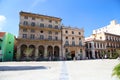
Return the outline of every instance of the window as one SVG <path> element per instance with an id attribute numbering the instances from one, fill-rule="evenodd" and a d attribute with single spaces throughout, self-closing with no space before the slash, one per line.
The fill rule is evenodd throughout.
<path id="1" fill-rule="evenodd" d="M 79 32 L 79 35 L 81 35 L 81 32 Z"/>
<path id="2" fill-rule="evenodd" d="M 39 31 L 42 33 L 43 33 L 43 31 Z"/>
<path id="3" fill-rule="evenodd" d="M 23 34 L 22 38 L 23 36 L 23 38 L 27 38 L 27 34 Z"/>
<path id="4" fill-rule="evenodd" d="M 34 16 L 33 18 L 32 16 L 32 20 L 35 20 Z"/>
<path id="5" fill-rule="evenodd" d="M 49 30 L 48 34 L 52 34 L 51 30 L 50 32 Z"/>
<path id="6" fill-rule="evenodd" d="M 58 37 L 55 37 L 55 40 L 58 40 Z"/>
<path id="7" fill-rule="evenodd" d="M 48 27 L 51 28 L 52 28 L 52 25 L 49 24 Z"/>
<path id="8" fill-rule="evenodd" d="M 23 29 L 23 32 L 27 32 L 27 29 Z"/>
<path id="9" fill-rule="evenodd" d="M 43 40 L 44 39 L 44 35 L 40 35 L 40 40 Z"/>
<path id="10" fill-rule="evenodd" d="M 74 34 L 74 31 L 72 31 L 72 34 Z"/>
<path id="11" fill-rule="evenodd" d="M 57 26 L 56 24 L 55 29 L 58 29 L 58 25 Z"/>
<path id="12" fill-rule="evenodd" d="M 80 49 L 80 53 L 82 53 L 82 49 Z"/>
<path id="13" fill-rule="evenodd" d="M 75 41 L 72 41 L 72 46 L 75 46 Z"/>
<path id="14" fill-rule="evenodd" d="M 23 25 L 28 25 L 28 23 L 29 22 L 25 21 L 24 20 Z"/>
<path id="15" fill-rule="evenodd" d="M 72 40 L 74 40 L 74 37 L 72 37 Z"/>
<path id="16" fill-rule="evenodd" d="M 24 16 L 24 19 L 28 19 L 28 16 Z"/>
<path id="17" fill-rule="evenodd" d="M 44 27 L 44 24 L 42 23 L 40 23 L 40 27 Z"/>
<path id="18" fill-rule="evenodd" d="M 68 52 L 68 49 L 66 47 L 65 52 Z"/>
<path id="19" fill-rule="evenodd" d="M 68 39 L 68 37 L 65 38 Z"/>
<path id="20" fill-rule="evenodd" d="M 82 42 L 80 40 L 79 45 L 80 46 L 82 46 Z"/>
<path id="21" fill-rule="evenodd" d="M 78 39 L 81 40 L 81 38 Z"/>
<path id="22" fill-rule="evenodd" d="M 68 31 L 65 31 L 65 33 L 68 33 Z"/>
<path id="23" fill-rule="evenodd" d="M 69 42 L 67 41 L 66 40 L 65 45 L 69 45 Z"/>
<path id="24" fill-rule="evenodd" d="M 30 29 L 32 30 L 30 31 L 34 33 L 36 31 L 34 29 Z"/>
<path id="25" fill-rule="evenodd" d="M 32 33 L 30 36 L 30 39 L 34 39 L 35 37 L 34 33 L 33 35 Z"/>
<path id="26" fill-rule="evenodd" d="M 50 36 L 49 35 L 48 40 L 52 40 L 52 36 Z"/>
<path id="27" fill-rule="evenodd" d="M 35 22 L 33 22 L 32 21 L 31 26 L 35 26 Z"/>
<path id="28" fill-rule="evenodd" d="M 52 20 L 49 20 L 50 23 L 52 23 Z"/>
<path id="29" fill-rule="evenodd" d="M 56 24 L 58 24 L 58 21 L 55 21 Z"/>
<path id="30" fill-rule="evenodd" d="M 58 35 L 58 32 L 55 32 L 55 35 Z"/>

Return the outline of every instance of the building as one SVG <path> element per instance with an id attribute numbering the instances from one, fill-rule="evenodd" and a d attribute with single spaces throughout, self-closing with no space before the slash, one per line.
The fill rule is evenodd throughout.
<path id="1" fill-rule="evenodd" d="M 120 24 L 116 23 L 118 22 L 114 20 L 112 20 L 109 25 L 106 26 L 95 30 L 93 30 L 93 34 L 104 32 L 113 34 L 120 35 Z"/>
<path id="2" fill-rule="evenodd" d="M 69 53 L 70 57 L 71 58 L 73 59 L 75 57 L 78 59 L 84 59 L 85 58 L 85 54 L 84 50 L 85 52 L 84 41 L 84 30 L 83 29 L 75 28 L 67 26 L 63 26 L 62 29 L 62 46 L 63 56 L 66 58 L 68 58 L 69 56 L 67 56 Z"/>
<path id="3" fill-rule="evenodd" d="M 107 55 L 105 56 L 113 57 L 114 56 L 117 49 L 120 49 L 120 35 L 117 35 L 109 33 L 102 32 L 100 33 L 92 34 L 91 37 L 87 38 L 86 39 L 85 43 L 86 41 L 86 57 L 89 59 L 98 59 L 106 57 L 102 55 L 105 54 Z M 109 52 L 109 56 L 108 54 Z"/>
<path id="4" fill-rule="evenodd" d="M 61 59 L 66 58 L 66 53 L 65 53 L 67 49 L 73 54 L 74 54 L 74 57 L 77 57 L 79 55 L 83 56 L 82 53 L 84 53 L 84 48 L 83 44 L 84 38 L 84 30 L 82 29 L 78 29 L 72 28 L 60 27 L 64 25 L 61 24 L 62 19 L 57 17 L 49 16 L 45 15 L 37 14 L 26 12 L 21 11 L 20 14 L 19 32 L 19 35 L 17 39 L 17 50 L 16 57 L 17 55 L 17 60 L 25 60 L 26 56 L 26 51 L 28 48 L 32 49 L 31 55 L 29 56 L 31 59 L 32 60 L 63 60 Z M 65 44 L 67 43 L 65 42 L 63 42 L 67 39 L 65 38 L 68 37 L 68 42 L 70 42 L 69 46 Z M 64 32 L 68 29 L 68 33 Z M 73 43 L 71 42 L 74 41 Z M 82 56 L 81 59 L 83 58 Z"/>
<path id="5" fill-rule="evenodd" d="M 25 12 L 20 12 L 20 16 L 19 31 L 19 35 L 17 39 L 17 54 L 19 54 L 19 60 L 24 60 L 25 56 L 25 52 L 24 54 L 26 48 L 32 48 L 33 50 L 31 56 L 30 56 L 32 60 L 49 59 L 51 60 L 56 59 L 61 59 L 62 56 L 61 51 L 61 42 L 62 44 L 61 35 L 61 20 L 63 19 L 59 18 L 45 15 L 36 14 Z"/>
<path id="6" fill-rule="evenodd" d="M 0 61 L 12 61 L 13 60 L 14 50 L 14 45 L 15 39 L 14 35 L 11 34 L 6 32 L 0 32 Z"/>

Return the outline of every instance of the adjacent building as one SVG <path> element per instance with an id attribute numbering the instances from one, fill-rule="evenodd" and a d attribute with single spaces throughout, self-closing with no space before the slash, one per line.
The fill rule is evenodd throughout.
<path id="1" fill-rule="evenodd" d="M 64 56 L 64 57 L 68 58 L 67 55 L 71 55 L 69 56 L 73 59 L 75 56 L 76 58 L 77 59 L 84 59 L 85 58 L 85 54 L 84 50 L 85 52 L 84 41 L 84 31 L 81 27 L 81 29 L 77 28 L 75 28 L 68 26 L 63 26 L 62 29 L 62 49 Z"/>
<path id="2" fill-rule="evenodd" d="M 89 37 L 85 39 L 86 47 L 86 57 L 89 59 L 99 59 L 105 56 L 102 55 L 105 54 L 108 56 L 107 53 L 111 54 L 109 55 L 110 57 L 114 56 L 115 53 L 117 49 L 120 49 L 120 31 L 119 33 L 120 29 L 120 24 L 117 24 L 115 20 L 111 21 L 111 24 L 106 27 L 101 28 L 96 30 L 93 30 L 93 34 Z"/>

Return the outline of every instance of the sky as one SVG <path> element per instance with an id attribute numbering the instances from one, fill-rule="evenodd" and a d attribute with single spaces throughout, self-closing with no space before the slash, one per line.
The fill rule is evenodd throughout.
<path id="1" fill-rule="evenodd" d="M 82 28 L 84 29 L 84 36 L 87 37 L 91 35 L 93 30 L 98 28 L 103 27 L 107 25 L 109 25 L 110 21 L 115 20 L 120 24 L 120 0 L 0 0 L 0 32 L 8 32 L 14 34 L 17 38 L 19 31 L 19 12 L 21 11 L 34 13 L 41 14 L 45 15 L 58 17 L 62 18 L 62 24 L 66 25 L 64 26 L 69 26 L 73 27 Z"/>

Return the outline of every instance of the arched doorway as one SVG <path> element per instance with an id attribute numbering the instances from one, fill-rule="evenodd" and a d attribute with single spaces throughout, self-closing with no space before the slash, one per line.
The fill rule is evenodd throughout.
<path id="1" fill-rule="evenodd" d="M 38 58 L 43 59 L 44 57 L 44 46 L 40 45 L 42 46 L 39 46 L 38 51 Z"/>
<path id="2" fill-rule="evenodd" d="M 35 46 L 34 45 L 30 45 L 29 48 L 32 49 L 32 54 L 29 56 L 33 59 L 35 56 Z"/>
<path id="3" fill-rule="evenodd" d="M 55 59 L 59 59 L 59 48 L 60 47 L 56 46 L 54 48 L 54 57 Z"/>
<path id="4" fill-rule="evenodd" d="M 22 60 L 25 56 L 25 50 L 27 49 L 27 45 L 23 44 L 22 46 L 21 44 L 20 50 L 21 54 L 21 58 Z"/>
<path id="5" fill-rule="evenodd" d="M 51 46 L 49 46 L 47 47 L 48 55 L 49 60 L 53 59 L 53 47 Z"/>

